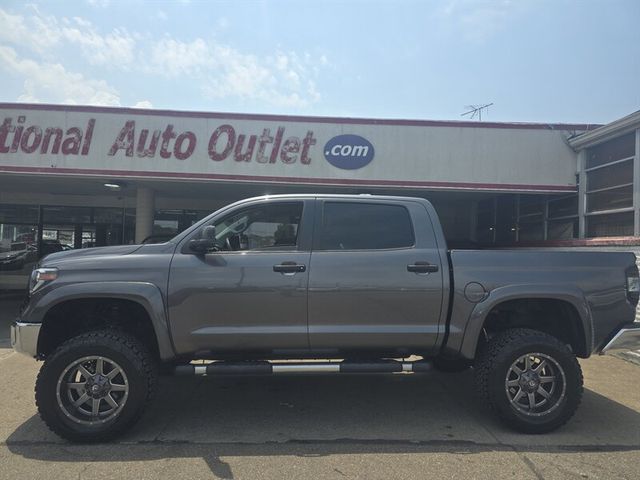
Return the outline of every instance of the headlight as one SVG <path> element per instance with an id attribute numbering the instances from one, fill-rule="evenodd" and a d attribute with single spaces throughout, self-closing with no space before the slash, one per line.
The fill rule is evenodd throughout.
<path id="1" fill-rule="evenodd" d="M 58 268 L 37 268 L 33 270 L 30 278 L 29 287 L 29 292 L 33 293 L 43 285 L 47 283 L 56 279 L 58 275 Z"/>

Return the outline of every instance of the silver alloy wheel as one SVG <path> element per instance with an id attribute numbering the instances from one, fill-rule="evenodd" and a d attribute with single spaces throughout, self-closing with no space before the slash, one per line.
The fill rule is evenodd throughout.
<path id="1" fill-rule="evenodd" d="M 129 385 L 127 377 L 123 369 L 114 360 L 101 356 L 88 356 L 76 360 L 67 366 L 58 379 L 56 390 L 56 394 L 58 405 L 67 418 L 77 423 L 88 425 L 102 424 L 111 420 L 119 415 L 127 400 L 129 393 Z"/>
<path id="2" fill-rule="evenodd" d="M 535 417 L 549 414 L 560 405 L 566 394 L 566 379 L 565 374 L 559 363 L 551 357 L 543 353 L 527 353 L 516 359 L 508 370 L 505 380 L 505 388 L 507 396 L 512 407 L 522 414 Z"/>

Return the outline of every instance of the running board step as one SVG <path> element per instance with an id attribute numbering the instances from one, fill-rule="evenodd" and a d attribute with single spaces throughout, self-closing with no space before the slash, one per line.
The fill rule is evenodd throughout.
<path id="1" fill-rule="evenodd" d="M 229 362 L 223 361 L 200 365 L 191 364 L 176 366 L 174 371 L 175 375 L 205 375 L 209 376 L 238 375 L 262 375 L 300 373 L 302 374 L 319 373 L 422 373 L 430 371 L 432 367 L 432 362 L 424 360 L 405 362 L 393 360 L 374 362 L 291 362 Z"/>

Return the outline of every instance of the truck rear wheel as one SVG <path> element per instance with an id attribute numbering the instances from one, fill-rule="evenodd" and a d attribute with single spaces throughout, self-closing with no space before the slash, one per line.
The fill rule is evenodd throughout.
<path id="1" fill-rule="evenodd" d="M 139 419 L 152 396 L 156 381 L 156 373 L 153 361 L 145 346 L 129 334 L 113 330 L 102 330 L 87 333 L 74 337 L 60 345 L 46 360 L 38 375 L 35 388 L 36 402 L 41 417 L 53 432 L 66 439 L 75 442 L 98 442 L 112 439 L 130 427 Z"/>
<path id="2" fill-rule="evenodd" d="M 476 364 L 476 386 L 481 399 L 494 411 L 504 423 L 518 431 L 526 433 L 545 433 L 557 429 L 568 421 L 574 414 L 581 400 L 583 389 L 583 380 L 581 368 L 572 352 L 558 339 L 542 332 L 528 329 L 512 329 L 500 333 L 491 339 L 481 353 Z"/>

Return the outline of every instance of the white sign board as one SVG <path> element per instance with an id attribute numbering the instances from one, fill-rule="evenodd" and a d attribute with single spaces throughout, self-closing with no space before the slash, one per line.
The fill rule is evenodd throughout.
<path id="1" fill-rule="evenodd" d="M 269 183 L 291 183 L 403 187 L 433 189 L 575 192 L 576 155 L 565 142 L 568 131 L 586 129 L 584 125 L 501 124 L 490 123 L 375 120 L 206 113 L 90 107 L 0 104 L 0 172 L 82 176 L 154 178 Z"/>

